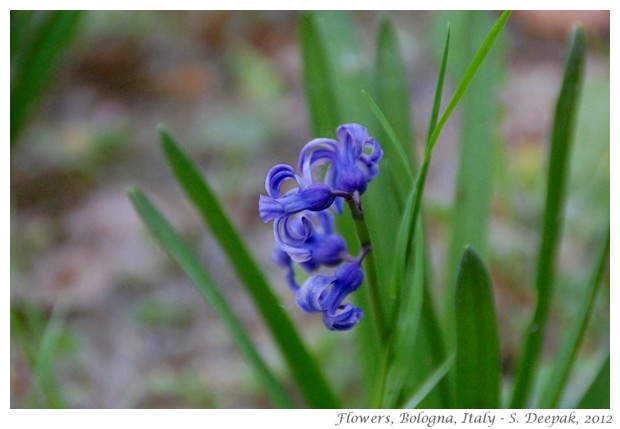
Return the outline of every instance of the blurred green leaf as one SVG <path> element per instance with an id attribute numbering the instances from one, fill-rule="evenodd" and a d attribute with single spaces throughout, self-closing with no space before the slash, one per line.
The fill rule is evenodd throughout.
<path id="1" fill-rule="evenodd" d="M 576 408 L 581 409 L 610 409 L 610 356 L 608 355 L 592 383 L 587 390 L 578 404 Z"/>
<path id="2" fill-rule="evenodd" d="M 452 206 L 450 245 L 447 258 L 447 291 L 445 295 L 446 315 L 452 315 L 454 288 L 462 250 L 467 244 L 473 247 L 484 257 L 486 253 L 487 234 L 494 179 L 494 154 L 497 141 L 496 134 L 498 124 L 497 101 L 495 84 L 499 66 L 498 56 L 491 52 L 477 72 L 461 104 L 460 140 L 458 168 L 455 180 L 454 202 Z M 462 20 L 452 25 L 454 33 L 454 52 L 460 52 L 463 60 L 473 56 L 492 21 L 491 13 L 487 11 L 461 11 Z M 462 65 L 452 62 L 459 76 L 467 64 L 463 61 Z"/>
<path id="3" fill-rule="evenodd" d="M 394 128 L 394 132 L 411 166 L 416 164 L 416 157 L 414 135 L 411 124 L 412 118 L 410 110 L 410 103 L 406 78 L 407 75 L 395 29 L 387 17 L 380 24 L 377 46 L 376 67 L 376 79 L 377 100 L 386 116 L 390 118 L 390 122 Z M 387 139 L 387 135 L 379 135 L 378 140 L 382 142 Z"/>
<path id="4" fill-rule="evenodd" d="M 313 132 L 315 136 L 332 136 L 340 122 L 340 117 L 335 98 L 335 93 L 323 42 L 319 35 L 315 21 L 311 14 L 303 14 L 300 24 L 301 46 L 303 69 L 303 79 Z"/>
<path id="5" fill-rule="evenodd" d="M 557 407 L 563 393 L 577 354 L 580 345 L 592 312 L 597 294 L 600 288 L 607 263 L 609 253 L 610 239 L 610 234 L 608 229 L 606 238 L 602 246 L 597 260 L 595 265 L 578 313 L 574 319 L 561 349 L 554 361 L 553 369 L 549 380 L 541 397 L 539 408 L 555 408 Z"/>
<path id="6" fill-rule="evenodd" d="M 412 187 L 401 219 L 394 249 L 394 262 L 389 292 L 391 298 L 394 302 L 394 311 L 390 314 L 396 326 L 399 320 L 406 316 L 406 300 L 400 299 L 406 289 L 402 287 L 403 280 L 407 274 L 406 267 L 411 267 L 407 262 L 412 233 L 418 215 L 414 213 L 417 201 L 419 211 L 420 199 L 415 198 L 416 187 Z M 425 377 L 428 369 L 441 359 L 443 348 L 439 326 L 435 318 L 430 294 L 424 289 L 422 329 L 418 343 L 414 338 L 410 339 L 417 346 L 416 353 L 412 354 L 409 364 L 410 373 L 406 384 L 398 386 L 406 389 L 408 384 L 414 384 Z M 435 96 L 434 111 L 429 129 L 429 139 L 435 124 L 441 98 L 449 48 L 450 33 L 448 28 L 444 53 L 437 84 Z M 384 362 L 381 390 L 379 394 L 380 399 L 385 392 L 395 388 L 391 385 L 394 371 L 389 368 L 392 364 L 395 351 L 396 343 L 403 342 L 402 338 L 396 340 L 392 337 Z M 421 228 L 415 240 L 417 247 L 414 254 L 424 251 L 423 241 Z M 420 180 L 426 173 L 430 158 L 427 158 L 427 162 L 423 164 L 415 183 L 420 186 Z M 391 129 L 390 124 L 377 107 L 380 121 L 387 130 Z M 441 400 L 446 400 L 448 395 L 444 391 Z M 407 333 L 400 333 L 399 337 L 407 336 Z M 445 383 L 441 383 L 440 388 L 445 388 Z M 429 400 L 437 398 L 432 396 Z M 433 403 L 428 406 L 437 405 Z"/>
<path id="7" fill-rule="evenodd" d="M 244 244 L 238 233 L 223 210 L 216 196 L 202 176 L 197 167 L 177 145 L 172 137 L 163 126 L 159 130 L 163 152 L 177 180 L 226 254 L 233 267 L 259 311 L 287 362 L 292 374 L 310 407 L 327 408 L 337 407 L 338 401 L 328 385 L 316 362 L 310 354 L 288 316 L 283 310 L 276 296 Z"/>
<path id="8" fill-rule="evenodd" d="M 267 366 L 256 350 L 246 331 L 228 303 L 192 251 L 159 211 L 155 208 L 147 197 L 139 189 L 132 189 L 129 193 L 130 198 L 146 227 L 164 249 L 179 265 L 196 286 L 200 293 L 218 315 L 234 340 L 248 364 L 263 384 L 277 406 L 287 408 L 293 408 L 294 404 L 289 395 Z"/>
<path id="9" fill-rule="evenodd" d="M 455 304 L 456 359 L 454 368 L 456 395 L 455 408 L 480 409 L 494 409 L 500 407 L 501 368 L 500 361 L 500 351 L 494 297 L 491 281 L 483 262 L 474 250 L 467 246 L 462 256 L 455 293 Z"/>
<path id="10" fill-rule="evenodd" d="M 408 409 L 417 408 L 439 384 L 444 378 L 454 364 L 454 355 L 450 355 L 436 370 L 429 374 L 427 379 L 411 397 L 406 402 L 403 408 Z"/>
<path id="11" fill-rule="evenodd" d="M 11 106 L 10 133 L 11 145 L 15 144 L 17 137 L 23 126 L 29 114 L 53 75 L 53 73 L 68 45 L 77 32 L 78 26 L 83 15 L 83 11 L 48 11 L 36 12 L 34 17 L 31 11 L 11 11 Z"/>
<path id="12" fill-rule="evenodd" d="M 556 105 L 551 138 L 551 146 L 548 161 L 548 171 L 546 197 L 543 219 L 541 239 L 539 250 L 535 283 L 537 302 L 535 312 L 526 332 L 525 346 L 518 370 L 510 408 L 520 408 L 527 407 L 534 378 L 537 372 L 542 342 L 553 292 L 554 268 L 561 231 L 565 193 L 565 187 L 568 177 L 568 163 L 575 122 L 575 117 L 581 85 L 586 49 L 585 35 L 583 29 L 578 27 L 571 34 L 563 81 Z"/>
<path id="13" fill-rule="evenodd" d="M 414 363 L 416 360 L 415 355 L 419 353 L 419 333 L 422 315 L 425 283 L 425 262 L 426 258 L 424 246 L 423 225 L 420 221 L 417 226 L 418 232 L 415 239 L 414 260 L 410 272 L 411 280 L 406 282 L 407 287 L 403 287 L 399 300 L 401 302 L 388 347 L 388 373 L 385 383 L 382 408 L 395 408 L 401 406 L 400 400 L 402 396 L 403 389 L 411 378 L 417 379 L 420 374 L 419 366 Z"/>

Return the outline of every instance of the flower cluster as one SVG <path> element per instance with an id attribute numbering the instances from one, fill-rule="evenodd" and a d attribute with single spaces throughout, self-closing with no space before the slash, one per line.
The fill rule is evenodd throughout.
<path id="1" fill-rule="evenodd" d="M 357 124 L 345 124 L 337 128 L 337 140 L 322 138 L 313 140 L 306 144 L 300 153 L 298 167 L 300 175 L 290 165 L 280 164 L 273 167 L 267 175 L 265 186 L 267 195 L 260 195 L 258 211 L 262 222 L 273 221 L 275 245 L 272 255 L 275 262 L 287 271 L 287 281 L 296 298 L 297 305 L 304 311 L 311 313 L 322 313 L 323 322 L 329 330 L 348 330 L 357 324 L 363 315 L 361 309 L 348 302 L 344 302 L 348 295 L 359 288 L 364 276 L 360 265 L 369 249 L 365 246 L 356 259 L 348 255 L 345 240 L 334 231 L 334 215 L 330 209 L 341 215 L 344 198 L 351 201 L 361 208 L 360 196 L 378 172 L 378 164 L 383 154 L 380 145 L 369 135 L 366 128 Z M 322 266 L 339 266 L 332 275 L 313 274 L 301 286 L 296 282 L 293 262 L 309 273 L 314 273 Z M 290 189 L 285 191 L 283 185 L 288 182 Z"/>

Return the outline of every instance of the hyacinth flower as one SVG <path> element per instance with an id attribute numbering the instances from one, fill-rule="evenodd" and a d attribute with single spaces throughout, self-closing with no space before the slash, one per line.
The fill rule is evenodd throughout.
<path id="1" fill-rule="evenodd" d="M 331 206 L 336 195 L 328 185 L 318 182 L 313 182 L 312 177 L 308 175 L 301 176 L 296 174 L 294 170 L 291 166 L 284 164 L 280 164 L 273 167 L 269 172 L 266 179 L 265 186 L 268 196 L 261 195 L 259 198 L 259 216 L 264 223 L 271 221 L 284 216 L 294 214 L 305 210 L 316 211 L 323 210 Z M 284 182 L 294 180 L 298 186 L 282 194 L 281 189 Z"/>
<path id="2" fill-rule="evenodd" d="M 310 277 L 296 292 L 296 303 L 303 310 L 310 313 L 318 312 L 322 313 L 323 324 L 330 330 L 348 330 L 357 324 L 363 316 L 362 310 L 349 302 L 343 303 L 347 296 L 358 289 L 363 281 L 364 275 L 360 265 L 369 248 L 364 248 L 356 261 L 343 264 L 337 269 L 333 275 L 326 275 L 318 274 Z"/>
<path id="3" fill-rule="evenodd" d="M 291 166 L 279 163 L 268 172 L 265 185 L 268 196 L 261 195 L 259 199 L 259 217 L 265 222 L 274 221 L 274 233 L 275 245 L 272 255 L 273 260 L 286 271 L 287 284 L 296 295 L 297 305 L 306 312 L 322 312 L 324 325 L 331 330 L 348 330 L 357 324 L 362 316 L 362 310 L 349 303 L 343 304 L 345 297 L 359 288 L 364 277 L 360 264 L 370 249 L 366 242 L 360 255 L 355 261 L 342 264 L 333 275 L 317 274 L 311 277 L 300 288 L 295 279 L 294 263 L 299 264 L 306 272 L 312 272 L 323 266 L 334 266 L 353 258 L 348 256 L 344 238 L 334 232 L 334 220 L 330 208 L 341 214 L 343 198 L 350 202 L 354 218 L 362 213 L 360 195 L 366 190 L 368 183 L 378 174 L 378 164 L 383 154 L 381 147 L 368 133 L 366 128 L 357 124 L 346 124 L 337 128 L 337 140 L 327 139 L 315 139 L 305 145 L 300 154 L 299 167 L 301 174 L 297 174 Z M 282 193 L 283 183 L 293 180 L 296 186 L 287 192 Z"/>
<path id="4" fill-rule="evenodd" d="M 292 261 L 298 263 L 308 272 L 315 271 L 320 265 L 333 266 L 339 264 L 346 254 L 346 245 L 344 239 L 338 234 L 334 232 L 334 219 L 332 214 L 327 210 L 316 212 L 309 211 L 301 212 L 299 216 L 288 216 L 276 219 L 274 223 L 275 246 L 289 256 Z"/>
<path id="5" fill-rule="evenodd" d="M 347 124 L 339 126 L 336 133 L 338 140 L 323 138 L 315 139 L 306 144 L 300 153 L 298 165 L 304 176 L 311 176 L 313 171 L 320 165 L 327 165 L 324 175 L 324 182 L 332 189 L 342 191 L 359 203 L 359 195 L 365 192 L 367 185 L 378 173 L 378 164 L 383 155 L 383 151 L 374 138 L 369 135 L 366 128 L 358 124 Z M 334 206 L 338 213 L 342 213 L 342 198 L 338 197 Z"/>

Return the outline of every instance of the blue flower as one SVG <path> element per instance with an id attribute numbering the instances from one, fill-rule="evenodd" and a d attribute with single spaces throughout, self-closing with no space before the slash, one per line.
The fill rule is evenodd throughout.
<path id="1" fill-rule="evenodd" d="M 282 217 L 274 220 L 274 234 L 276 246 L 285 253 L 295 262 L 300 263 L 303 268 L 309 272 L 313 271 L 321 265 L 333 266 L 339 264 L 346 253 L 346 244 L 343 238 L 334 232 L 334 221 L 333 216 L 327 209 L 320 212 L 304 211 L 296 215 Z"/>
<path id="2" fill-rule="evenodd" d="M 284 164 L 280 164 L 273 167 L 269 172 L 266 179 L 265 186 L 268 196 L 261 195 L 259 198 L 259 216 L 264 223 L 274 220 L 278 218 L 305 210 L 318 211 L 323 210 L 331 206 L 335 197 L 330 187 L 326 184 L 313 182 L 311 176 L 300 176 L 296 174 L 291 166 Z M 296 187 L 285 193 L 281 194 L 280 188 L 283 183 L 291 179 L 298 183 Z"/>
<path id="3" fill-rule="evenodd" d="M 327 165 L 323 181 L 335 191 L 341 191 L 354 197 L 365 192 L 367 185 L 378 173 L 378 164 L 383 155 L 382 149 L 373 137 L 369 136 L 367 129 L 359 124 L 346 124 L 338 127 L 337 132 L 338 141 L 324 138 L 315 139 L 306 144 L 300 153 L 298 165 L 304 176 L 311 177 L 313 172 L 318 166 Z M 342 199 L 337 197 L 335 208 L 340 214 L 342 211 Z"/>
<path id="4" fill-rule="evenodd" d="M 364 278 L 363 272 L 360 266 L 361 259 L 354 262 L 346 263 L 339 267 L 333 275 L 318 274 L 310 277 L 298 290 L 296 294 L 296 302 L 301 309 L 310 313 L 321 311 L 324 325 L 331 330 L 348 330 L 357 324 L 363 315 L 362 310 L 350 303 L 343 303 L 347 296 L 359 288 Z"/>
<path id="5" fill-rule="evenodd" d="M 341 263 L 354 259 L 348 255 L 344 239 L 334 231 L 334 218 L 328 208 L 333 207 L 337 213 L 342 213 L 343 198 L 354 201 L 358 210 L 362 210 L 360 196 L 366 189 L 368 184 L 378 173 L 378 164 L 383 154 L 380 146 L 368 133 L 367 129 L 357 124 L 346 124 L 337 128 L 337 140 L 327 139 L 316 139 L 306 144 L 299 155 L 299 175 L 290 165 L 280 164 L 273 167 L 268 173 L 265 183 L 266 195 L 260 195 L 258 211 L 262 222 L 273 221 L 275 244 L 271 257 L 278 265 L 286 270 L 286 277 L 289 287 L 295 294 L 297 304 L 303 311 L 322 314 L 323 323 L 329 330 L 348 330 L 355 326 L 363 316 L 362 310 L 349 302 L 344 302 L 349 294 L 356 291 L 360 287 L 364 277 L 360 264 L 370 248 L 366 245 L 354 262 Z M 306 272 L 315 272 L 319 267 L 340 265 L 333 274 L 314 274 L 300 286 L 296 283 L 294 263 L 299 264 Z M 285 182 L 290 182 L 293 186 L 283 192 Z"/>

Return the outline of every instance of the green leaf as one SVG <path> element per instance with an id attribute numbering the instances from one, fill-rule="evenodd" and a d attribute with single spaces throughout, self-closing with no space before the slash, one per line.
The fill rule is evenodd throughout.
<path id="1" fill-rule="evenodd" d="M 289 395 L 272 373 L 258 353 L 248 334 L 226 300 L 189 247 L 168 222 L 139 189 L 134 189 L 129 192 L 129 196 L 144 224 L 170 256 L 175 260 L 194 283 L 201 294 L 217 314 L 239 348 L 247 363 L 265 387 L 277 406 L 285 408 L 293 408 L 294 404 Z"/>
<path id="2" fill-rule="evenodd" d="M 581 87 L 586 48 L 584 29 L 576 28 L 571 35 L 563 82 L 556 105 L 551 138 L 551 145 L 548 163 L 547 189 L 542 228 L 541 241 L 539 249 L 535 283 L 537 302 L 536 309 L 527 331 L 524 351 L 518 369 L 510 408 L 522 408 L 527 406 L 538 365 L 543 338 L 552 296 L 555 271 L 555 261 L 561 232 L 566 183 L 568 176 L 568 161 L 573 138 L 577 105 Z"/>
<path id="3" fill-rule="evenodd" d="M 428 285 L 423 285 L 424 298 L 420 300 L 424 309 L 422 316 L 422 332 L 417 343 L 417 330 L 409 334 L 398 330 L 391 338 L 383 360 L 378 393 L 378 405 L 394 402 L 408 385 L 424 378 L 429 367 L 428 357 L 432 357 L 431 366 L 441 359 L 443 348 L 440 332 L 428 291 Z M 405 294 L 404 279 L 407 274 L 409 248 L 413 236 L 412 231 L 417 218 L 416 203 L 419 211 L 420 199 L 414 197 L 421 189 L 409 186 L 410 190 L 401 219 L 394 248 L 394 259 L 389 294 L 391 300 L 390 315 L 394 326 L 398 326 L 399 320 L 409 317 L 408 313 L 412 302 L 401 297 Z M 406 165 L 406 158 L 402 152 L 398 150 L 399 144 L 391 126 L 383 114 L 370 97 L 366 95 L 377 117 L 391 139 L 387 140 L 394 146 L 394 153 L 399 154 L 402 167 Z M 442 92 L 448 54 L 450 33 L 448 29 L 442 64 L 440 70 L 435 98 L 434 111 L 438 110 Z M 406 383 L 401 381 L 403 370 L 403 354 L 395 351 L 409 341 L 416 345 L 416 352 L 412 354 L 408 365 L 411 372 Z M 420 234 L 424 231 L 421 228 L 415 240 L 416 245 L 415 254 L 424 253 L 424 241 Z M 420 186 L 428 168 L 428 159 L 418 174 L 415 185 Z M 431 118 L 431 131 L 435 121 Z M 391 365 L 396 365 L 399 369 L 393 369 Z M 417 292 L 411 295 L 417 298 Z M 410 347 L 404 347 L 407 352 Z M 397 354 L 400 359 L 396 359 Z"/>
<path id="4" fill-rule="evenodd" d="M 424 184 L 430 161 L 430 155 L 424 161 L 414 183 L 406 199 L 407 204 L 405 207 L 399 226 L 395 247 L 395 261 L 393 267 L 390 287 L 389 292 L 392 299 L 399 303 L 398 296 L 401 292 L 402 280 L 406 272 L 407 259 L 415 225 L 420 209 L 421 198 L 423 191 Z M 438 109 L 442 93 L 449 46 L 450 32 L 448 28 L 442 63 L 440 70 L 435 96 L 434 107 L 434 111 Z M 381 123 L 385 126 L 387 131 L 391 129 L 390 125 L 377 107 L 376 111 Z M 433 127 L 433 119 L 429 128 L 429 142 Z M 402 164 L 405 158 L 401 155 L 399 158 Z M 395 317 L 399 317 L 397 308 Z M 394 147 L 398 147 L 397 143 L 393 142 Z M 368 96 L 367 98 L 371 103 L 372 101 Z"/>
<path id="5" fill-rule="evenodd" d="M 421 323 L 425 284 L 425 264 L 426 258 L 424 244 L 423 227 L 421 222 L 417 225 L 418 230 L 414 252 L 414 263 L 410 270 L 410 277 L 413 277 L 409 287 L 404 287 L 401 296 L 402 301 L 398 315 L 388 347 L 387 377 L 385 383 L 381 406 L 383 408 L 395 408 L 401 405 L 400 400 L 405 386 L 408 380 L 417 376 L 418 366 L 414 364 L 416 355 L 420 352 L 417 346 L 420 342 L 418 337 Z"/>
<path id="6" fill-rule="evenodd" d="M 198 210 L 206 224 L 224 251 L 249 295 L 253 300 L 285 359 L 297 384 L 301 390 L 307 402 L 311 407 L 324 408 L 338 407 L 338 402 L 326 381 L 316 362 L 310 354 L 288 316 L 283 310 L 279 301 L 241 239 L 238 233 L 223 210 L 216 196 L 196 166 L 182 150 L 177 146 L 172 137 L 165 128 L 160 127 L 159 132 L 163 150 L 167 160 L 175 176 L 190 200 Z"/>
<path id="7" fill-rule="evenodd" d="M 395 136 L 407 158 L 409 166 L 416 165 L 414 135 L 411 124 L 412 116 L 410 110 L 410 103 L 406 78 L 407 74 L 402 57 L 400 48 L 395 30 L 389 19 L 385 17 L 380 26 L 377 44 L 376 71 L 376 85 L 378 103 L 382 106 L 384 112 L 394 127 Z M 379 135 L 378 141 L 386 140 L 387 135 Z"/>
<path id="8" fill-rule="evenodd" d="M 323 41 L 319 35 L 315 21 L 311 14 L 303 14 L 300 24 L 301 48 L 303 71 L 303 79 L 313 132 L 315 136 L 329 136 L 334 135 L 336 128 L 341 123 L 335 97 L 335 92 L 328 63 L 326 59 L 326 52 Z"/>
<path id="9" fill-rule="evenodd" d="M 608 229 L 606 238 L 602 246 L 596 263 L 580 306 L 579 311 L 574 319 L 561 349 L 554 361 L 552 373 L 540 401 L 539 408 L 557 408 L 559 402 L 563 393 L 577 354 L 580 345 L 592 312 L 597 294 L 600 288 L 607 263 L 609 254 L 610 238 L 610 234 Z"/>
<path id="10" fill-rule="evenodd" d="M 578 404 L 576 408 L 581 409 L 610 409 L 610 357 L 609 354 L 592 383 Z"/>
<path id="11" fill-rule="evenodd" d="M 391 167 L 388 171 L 395 177 L 406 182 L 401 188 L 405 192 L 413 186 L 414 177 L 411 163 L 400 139 L 386 116 L 369 94 L 365 91 L 361 91 L 369 105 L 373 114 L 378 121 L 388 138 L 382 141 L 382 148 L 384 152 L 384 156 L 381 162 L 387 161 Z"/>
<path id="12" fill-rule="evenodd" d="M 505 11 L 497 20 L 477 52 L 456 89 L 447 107 L 433 131 L 426 148 L 425 156 L 429 155 L 449 118 L 468 88 L 490 50 L 494 44 L 497 38 L 500 34 L 511 14 L 511 11 Z"/>
<path id="13" fill-rule="evenodd" d="M 454 354 L 448 357 L 436 370 L 429 374 L 428 378 L 426 380 L 412 396 L 406 402 L 403 408 L 410 409 L 417 408 L 439 384 L 441 382 L 452 367 L 454 363 Z"/>
<path id="14" fill-rule="evenodd" d="M 463 253 L 456 285 L 455 298 L 456 361 L 454 367 L 456 395 L 456 408 L 494 409 L 499 407 L 501 376 L 500 353 L 493 289 L 488 273 L 481 258 L 468 246 Z"/>
<path id="15" fill-rule="evenodd" d="M 454 288 L 460 256 L 465 245 L 471 245 L 484 257 L 486 253 L 487 235 L 494 178 L 494 154 L 497 143 L 496 139 L 498 119 L 496 82 L 499 66 L 497 55 L 490 53 L 472 81 L 467 93 L 463 98 L 460 109 L 461 113 L 460 140 L 458 170 L 455 180 L 455 189 L 451 215 L 451 240 L 447 258 L 447 291 L 445 295 L 446 315 L 452 314 Z M 480 40 L 484 39 L 486 29 L 491 21 L 490 11 L 462 11 L 463 18 L 460 26 L 454 25 L 455 36 L 453 49 L 469 59 L 474 54 Z"/>
<path id="16" fill-rule="evenodd" d="M 12 11 L 11 16 L 11 47 L 16 49 L 11 51 L 11 92 L 10 139 L 13 146 L 26 120 L 28 115 L 50 80 L 56 67 L 70 42 L 75 35 L 83 14 L 81 11 L 53 11 L 37 12 L 43 16 L 39 20 L 28 11 Z"/>
<path id="17" fill-rule="evenodd" d="M 364 106 L 361 90 L 369 90 L 372 84 L 370 72 L 370 65 L 365 50 L 360 42 L 360 37 L 351 13 L 346 11 L 312 11 L 311 15 L 315 22 L 318 36 L 323 41 L 325 60 L 328 64 L 328 68 L 337 105 L 340 123 L 350 123 L 355 122 L 369 127 L 372 117 Z"/>

